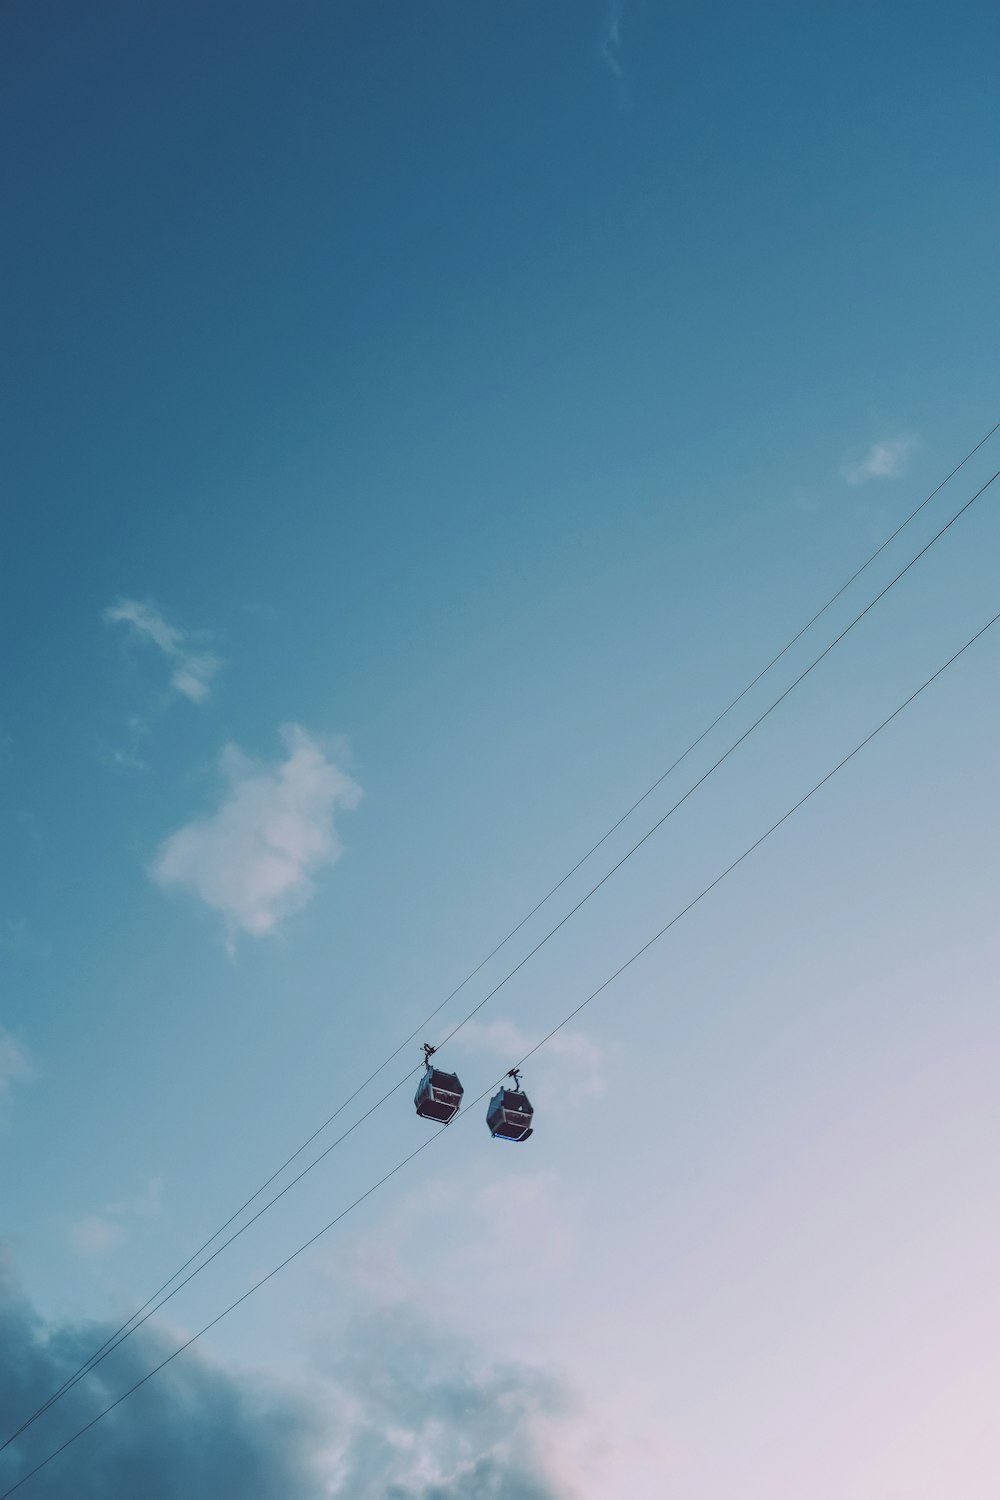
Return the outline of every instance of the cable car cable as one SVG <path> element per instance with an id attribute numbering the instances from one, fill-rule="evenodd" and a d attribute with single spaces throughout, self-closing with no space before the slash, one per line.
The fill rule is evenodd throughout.
<path id="1" fill-rule="evenodd" d="M 105 1358 L 179 1291 L 240 1236 L 294 1186 L 325 1158 L 366 1119 L 386 1102 L 418 1069 L 411 1069 L 344 1132 L 266 1203 L 171 1291 L 166 1291 L 192 1264 L 260 1195 L 353 1100 L 384 1069 L 427 1023 L 426 1020 L 372 1073 L 296 1151 L 272 1175 L 154 1294 L 82 1365 L 35 1411 L 24 1420 L 21 1425 L 0 1444 L 0 1453 L 14 1441 Z M 1000 476 L 999 469 L 972 495 L 882 589 L 848 624 L 801 673 L 688 789 L 642 836 L 519 961 L 445 1036 L 439 1047 L 451 1040 L 538 952 L 647 841 L 770 715 L 845 637 L 936 543 Z M 427 1019 L 432 1019 L 449 1002 L 445 999 Z M 669 769 L 650 789 L 650 793 L 669 773 Z M 977 447 L 981 446 L 991 434 L 987 434 Z M 630 814 L 624 814 L 615 828 Z M 674 764 L 679 765 L 682 756 Z M 604 836 L 605 840 L 614 829 Z M 551 894 L 559 887 L 553 887 Z M 564 884 L 568 874 L 560 884 Z M 710 731 L 706 730 L 701 738 Z M 448 999 L 453 998 L 457 990 Z"/>
<path id="2" fill-rule="evenodd" d="M 614 982 L 751 855 L 952 666 L 1000 620 L 998 611 L 865 737 L 734 860 L 569 1013 L 518 1061 L 518 1068 L 542 1049 L 556 1034 Z M 445 1133 L 440 1131 L 426 1139 L 335 1216 L 140 1379 L 86 1423 L 0 1495 L 0 1500 L 8 1500 L 18 1489 L 190 1347 L 319 1240 Z M 502 1081 L 501 1077 L 477 1096 L 459 1118 L 466 1118 Z"/>
<path id="3" fill-rule="evenodd" d="M 443 1039 L 439 1046 L 444 1046 L 580 909 L 642 846 L 773 712 L 933 546 L 1000 476 L 999 469 L 944 525 L 793 681 L 723 753 L 643 835 L 518 963 Z"/>

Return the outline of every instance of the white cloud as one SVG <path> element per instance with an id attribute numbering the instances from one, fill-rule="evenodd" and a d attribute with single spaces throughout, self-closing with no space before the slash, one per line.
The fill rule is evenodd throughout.
<path id="1" fill-rule="evenodd" d="M 209 695 L 211 681 L 221 666 L 219 659 L 210 653 L 192 649 L 190 635 L 169 624 L 161 612 L 149 602 L 121 599 L 104 611 L 104 620 L 109 623 L 123 623 L 153 643 L 174 664 L 170 683 L 174 690 L 196 703 L 202 703 Z"/>
<path id="2" fill-rule="evenodd" d="M 253 761 L 232 744 L 223 751 L 220 765 L 229 789 L 217 812 L 181 827 L 161 845 L 149 872 L 160 886 L 187 889 L 225 918 L 230 943 L 238 930 L 257 937 L 273 932 L 283 917 L 303 906 L 314 894 L 313 871 L 336 860 L 341 852 L 333 827 L 334 809 L 356 807 L 362 791 L 325 753 L 320 743 L 297 725 L 281 729 L 288 757 L 270 768 Z"/>
<path id="3" fill-rule="evenodd" d="M 329 1457 L 335 1477 L 330 1493 L 351 1500 L 382 1500 L 390 1495 L 409 1500 L 570 1500 L 581 1492 L 564 1484 L 558 1472 L 558 1447 L 563 1425 L 576 1411 L 569 1386 L 533 1364 L 485 1359 L 466 1339 L 442 1328 L 439 1319 L 425 1318 L 421 1310 L 402 1304 L 391 1309 L 358 1309 L 343 1335 L 321 1351 L 321 1390 L 331 1412 Z"/>
<path id="4" fill-rule="evenodd" d="M 858 485 L 874 478 L 897 478 L 902 472 L 907 460 L 916 447 L 918 440 L 914 434 L 904 434 L 896 438 L 874 442 L 862 457 L 843 464 L 841 472 L 849 484 Z"/>
<path id="5" fill-rule="evenodd" d="M 545 1067 L 554 1061 L 560 1064 L 560 1074 L 570 1073 L 569 1079 L 561 1081 L 561 1092 L 574 1103 L 601 1096 L 604 1092 L 603 1057 L 601 1050 L 583 1030 L 564 1028 L 553 1036 L 530 1060 L 526 1067 Z M 466 1050 L 485 1052 L 514 1064 L 531 1049 L 536 1042 L 507 1020 L 500 1019 L 487 1023 L 468 1021 L 451 1044 Z"/>
<path id="6" fill-rule="evenodd" d="M 434 1195 L 435 1211 L 428 1212 L 423 1197 L 405 1200 L 415 1213 L 403 1216 L 399 1234 L 370 1233 L 323 1259 L 310 1295 L 309 1341 L 313 1382 L 329 1415 L 327 1456 L 333 1479 L 329 1495 L 351 1500 L 577 1500 L 584 1493 L 565 1472 L 564 1453 L 580 1408 L 574 1390 L 555 1370 L 498 1353 L 492 1337 L 484 1341 L 453 1301 L 410 1275 L 392 1288 L 371 1284 L 369 1254 L 404 1244 L 410 1270 L 417 1222 L 421 1241 L 449 1257 L 448 1289 L 464 1286 L 480 1310 L 491 1302 L 479 1260 L 462 1258 L 463 1238 L 441 1234 L 441 1213 L 450 1226 L 463 1224 L 469 1204 L 453 1183 Z M 527 1206 L 515 1186 L 513 1201 L 496 1198 L 476 1243 L 495 1252 L 490 1267 L 495 1280 L 511 1280 L 511 1234 L 498 1232 L 498 1224 L 513 1228 Z M 537 1269 L 535 1223 L 531 1220 L 531 1251 L 519 1259 L 518 1278 Z"/>

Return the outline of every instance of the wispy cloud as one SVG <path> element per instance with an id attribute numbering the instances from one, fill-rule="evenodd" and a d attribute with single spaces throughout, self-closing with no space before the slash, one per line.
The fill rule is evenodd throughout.
<path id="1" fill-rule="evenodd" d="M 69 1235 L 74 1248 L 82 1255 L 92 1257 L 105 1254 L 116 1248 L 127 1238 L 131 1220 L 148 1221 L 160 1216 L 162 1209 L 163 1179 L 155 1176 L 148 1179 L 138 1193 L 129 1198 L 105 1204 L 100 1213 L 88 1214 L 70 1226 Z"/>
<path id="2" fill-rule="evenodd" d="M 622 59 L 622 27 L 625 9 L 625 0 L 609 0 L 599 47 L 601 57 L 615 82 L 620 106 L 624 108 L 629 102 L 628 86 Z"/>
<path id="3" fill-rule="evenodd" d="M 210 652 L 194 648 L 192 635 L 170 624 L 160 610 L 151 603 L 121 598 L 103 612 L 106 623 L 123 623 L 140 637 L 155 645 L 171 664 L 171 688 L 194 703 L 201 703 L 208 697 L 212 680 L 221 666 L 220 660 Z"/>
<path id="4" fill-rule="evenodd" d="M 246 757 L 234 744 L 226 747 L 219 763 L 228 788 L 220 807 L 209 816 L 192 821 L 173 833 L 160 847 L 149 873 L 160 886 L 186 889 L 224 917 L 230 946 L 238 931 L 257 936 L 272 933 L 285 916 L 303 906 L 314 894 L 313 872 L 339 858 L 341 850 L 332 824 L 335 809 L 356 807 L 362 789 L 328 757 L 321 743 L 297 725 L 288 725 L 280 731 L 288 756 L 275 765 L 265 766 Z"/>
<path id="5" fill-rule="evenodd" d="M 597 1097 L 604 1093 L 603 1056 L 600 1048 L 581 1029 L 565 1028 L 553 1036 L 541 1051 L 530 1059 L 529 1067 L 547 1070 L 557 1065 L 562 1076 L 560 1082 L 562 1096 L 576 1103 Z M 469 1021 L 456 1036 L 455 1045 L 467 1051 L 479 1051 L 508 1061 L 512 1065 L 529 1051 L 537 1039 L 533 1039 L 504 1018 L 485 1023 Z"/>
<path id="6" fill-rule="evenodd" d="M 139 1192 L 129 1198 L 105 1205 L 104 1213 L 119 1218 L 135 1218 L 147 1220 L 159 1217 L 162 1212 L 162 1201 L 164 1185 L 162 1177 L 150 1176 Z"/>
<path id="7" fill-rule="evenodd" d="M 114 745 L 101 745 L 99 751 L 100 758 L 104 763 L 115 771 L 126 772 L 143 771 L 149 768 L 139 753 L 139 747 L 150 731 L 150 723 L 140 715 L 132 715 L 129 720 L 128 729 L 131 741 L 130 746 Z"/>
<path id="8" fill-rule="evenodd" d="M 875 441 L 861 457 L 847 461 L 842 465 L 841 473 L 850 485 L 859 485 L 876 478 L 895 478 L 902 474 L 908 459 L 919 443 L 915 434 L 909 433 L 890 439 Z"/>
<path id="9" fill-rule="evenodd" d="M 122 1226 L 116 1222 L 98 1214 L 91 1214 L 75 1222 L 70 1228 L 70 1240 L 78 1253 L 86 1257 L 94 1257 L 106 1254 L 119 1245 L 125 1235 Z"/>

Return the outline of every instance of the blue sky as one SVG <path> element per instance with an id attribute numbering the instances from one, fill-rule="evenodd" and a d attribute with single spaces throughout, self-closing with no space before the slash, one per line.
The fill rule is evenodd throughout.
<path id="1" fill-rule="evenodd" d="M 8 646 L 0 728 L 0 1178 L 6 1430 L 173 1270 L 507 932 L 996 422 L 997 12 L 990 6 L 505 3 L 32 6 L 15 0 L 4 14 L 4 524 L 0 604 Z M 999 1331 L 988 1278 L 1000 1226 L 982 1191 L 995 1159 L 996 641 L 988 636 L 791 823 L 530 1065 L 539 1129 L 524 1150 L 499 1151 L 473 1118 L 453 1129 L 288 1271 L 19 1493 L 79 1497 L 83 1465 L 97 1494 L 467 1497 L 924 1497 L 993 1495 L 985 1426 Z M 685 903 L 996 611 L 997 488 L 989 490 L 782 707 L 484 1010 L 448 1053 L 474 1097 Z M 105 1366 L 109 1400 L 424 1138 L 405 1088 Z M 475 1004 L 1000 466 L 996 438 L 980 451 L 827 616 L 460 998 Z M 99 1402 L 84 1386 L 21 1445 L 36 1461 Z M 14 1447 L 0 1457 L 5 1484 L 22 1473 Z M 207 1445 L 190 1412 L 214 1412 Z"/>

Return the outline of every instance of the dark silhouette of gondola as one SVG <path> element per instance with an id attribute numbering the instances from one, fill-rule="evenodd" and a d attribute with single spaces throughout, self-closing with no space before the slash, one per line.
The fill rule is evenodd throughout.
<path id="1" fill-rule="evenodd" d="M 434 1066 L 430 1059 L 437 1050 L 426 1042 L 423 1046 L 425 1056 L 426 1070 L 418 1085 L 414 1099 L 417 1115 L 444 1124 L 448 1123 L 459 1110 L 464 1090 L 456 1074 L 447 1072 Z"/>
<path id="2" fill-rule="evenodd" d="M 513 1088 L 502 1086 L 491 1100 L 487 1113 L 487 1124 L 494 1139 L 521 1142 L 527 1140 L 533 1132 L 533 1108 L 527 1096 L 521 1089 L 519 1071 L 513 1068 L 507 1075 L 513 1082 Z"/>

